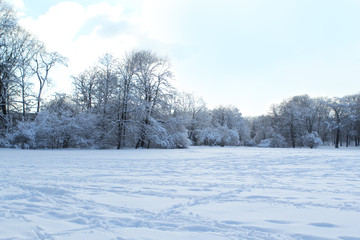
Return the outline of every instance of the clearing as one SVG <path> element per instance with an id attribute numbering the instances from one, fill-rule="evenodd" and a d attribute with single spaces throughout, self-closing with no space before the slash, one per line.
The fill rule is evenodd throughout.
<path id="1" fill-rule="evenodd" d="M 129 240 L 136 239 L 152 240 L 165 239 L 177 240 L 190 239 L 196 240 L 249 239 L 327 239 L 360 240 L 360 149 L 331 149 L 327 148 L 313 149 L 268 149 L 237 147 L 192 147 L 188 149 L 176 150 L 28 150 L 0 149 L 0 239 L 97 239 Z"/>

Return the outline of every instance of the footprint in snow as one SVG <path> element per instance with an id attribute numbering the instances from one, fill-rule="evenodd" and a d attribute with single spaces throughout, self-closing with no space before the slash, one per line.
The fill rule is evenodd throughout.
<path id="1" fill-rule="evenodd" d="M 266 222 L 278 224 L 290 224 L 293 222 L 288 221 L 278 220 L 266 220 Z"/>
<path id="2" fill-rule="evenodd" d="M 329 223 L 310 223 L 308 224 L 314 226 L 318 227 L 329 228 L 334 228 L 339 226 Z"/>

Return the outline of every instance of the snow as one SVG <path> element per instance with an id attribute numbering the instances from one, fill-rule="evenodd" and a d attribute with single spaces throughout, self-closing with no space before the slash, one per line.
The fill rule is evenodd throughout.
<path id="1" fill-rule="evenodd" d="M 360 149 L 354 148 L 332 149 L 328 148 L 312 149 L 274 149 L 231 147 L 192 147 L 188 149 L 170 150 L 30 150 L 0 149 L 0 239 L 102 239 L 125 240 L 142 239 L 146 240 L 171 239 L 217 240 L 228 239 L 327 239 L 360 240 Z"/>

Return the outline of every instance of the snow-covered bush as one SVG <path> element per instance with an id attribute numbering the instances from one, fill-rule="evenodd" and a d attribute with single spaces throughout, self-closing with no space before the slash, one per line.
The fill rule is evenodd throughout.
<path id="1" fill-rule="evenodd" d="M 271 145 L 272 140 L 270 137 L 269 139 L 261 140 L 259 144 L 256 146 L 263 148 L 269 148 Z"/>
<path id="2" fill-rule="evenodd" d="M 99 134 L 96 125 L 96 116 L 92 114 L 82 113 L 74 116 L 64 115 L 55 115 L 48 111 L 41 111 L 38 115 L 33 123 L 34 135 L 34 140 L 35 138 L 37 148 L 97 148 L 96 142 Z"/>
<path id="3" fill-rule="evenodd" d="M 307 134 L 302 138 L 303 144 L 305 147 L 314 148 L 315 148 L 323 144 L 323 143 L 317 132 L 312 132 Z"/>
<path id="4" fill-rule="evenodd" d="M 11 147 L 11 145 L 8 138 L 4 137 L 5 138 L 0 138 L 0 148 L 7 148 Z"/>
<path id="5" fill-rule="evenodd" d="M 35 120 L 36 128 L 36 144 L 38 148 L 62 148 L 63 143 L 64 139 L 64 127 L 63 129 L 64 124 L 61 119 L 57 117 L 53 114 L 47 111 L 41 111 L 37 116 Z"/>
<path id="6" fill-rule="evenodd" d="M 259 147 L 266 148 L 283 148 L 287 147 L 287 144 L 285 139 L 282 135 L 278 134 L 274 134 L 272 137 L 261 141 L 257 146 Z"/>
<path id="7" fill-rule="evenodd" d="M 238 146 L 240 143 L 239 138 L 239 134 L 235 130 L 229 129 L 226 127 L 225 129 L 224 127 L 224 132 L 226 137 L 226 141 L 224 141 L 225 145 L 236 146 Z"/>
<path id="8" fill-rule="evenodd" d="M 209 146 L 220 145 L 221 139 L 221 134 L 216 130 L 218 129 L 206 128 L 204 129 L 202 129 L 199 134 L 199 140 L 198 145 L 207 145 Z"/>
<path id="9" fill-rule="evenodd" d="M 150 120 L 150 124 L 145 125 L 146 141 L 146 147 L 153 148 L 165 148 L 169 149 L 176 148 L 186 148 L 190 146 L 191 142 L 187 136 L 187 131 L 184 126 L 178 119 L 174 118 L 170 119 L 167 121 L 158 121 L 152 117 Z"/>
<path id="10" fill-rule="evenodd" d="M 187 134 L 188 133 L 181 132 L 177 132 L 168 136 L 169 141 L 171 144 L 171 148 L 187 148 L 191 145 L 191 141 L 188 139 Z"/>
<path id="11" fill-rule="evenodd" d="M 15 131 L 12 133 L 7 134 L 7 138 L 10 146 L 18 148 L 27 149 L 32 149 L 36 148 L 36 138 L 35 140 L 36 131 L 35 124 L 32 122 L 19 122 L 17 126 Z"/>
<path id="12" fill-rule="evenodd" d="M 167 136 L 168 141 L 170 144 L 170 148 L 187 148 L 191 145 L 191 141 L 188 138 L 188 134 L 186 129 L 183 123 L 180 118 L 172 118 L 171 120 L 164 124 L 167 131 L 168 137 Z"/>
<path id="13" fill-rule="evenodd" d="M 239 140 L 239 136 L 237 132 L 228 128 L 229 127 L 223 126 L 219 126 L 221 127 L 213 128 L 209 128 L 203 129 L 200 133 L 200 143 L 197 144 L 201 145 L 202 144 L 212 146 L 218 145 L 219 146 L 236 146 L 240 144 Z"/>
<path id="14" fill-rule="evenodd" d="M 273 148 L 283 148 L 287 147 L 286 139 L 280 134 L 274 134 L 271 139 L 270 147 Z"/>
<path id="15" fill-rule="evenodd" d="M 82 148 L 96 148 L 98 147 L 96 143 L 99 138 L 100 132 L 96 124 L 98 119 L 96 115 L 86 112 L 82 112 L 74 117 L 72 126 L 72 133 L 71 144 L 70 142 L 71 147 Z"/>
<path id="16" fill-rule="evenodd" d="M 35 119 L 27 122 L 18 122 L 14 130 L 6 135 L 6 142 L 4 141 L 3 145 L 6 144 L 11 147 L 22 148 L 93 148 L 99 134 L 96 130 L 96 115 L 84 112 L 79 114 L 71 103 L 66 101 L 64 97 L 60 96 L 53 101 L 42 111 L 37 114 Z"/>
<path id="17" fill-rule="evenodd" d="M 256 143 L 253 139 L 249 139 L 244 141 L 244 146 L 252 147 L 257 145 L 256 144 Z"/>
<path id="18" fill-rule="evenodd" d="M 149 147 L 171 148 L 172 148 L 172 144 L 167 137 L 168 136 L 166 128 L 159 123 L 159 122 L 152 118 L 150 119 L 150 123 L 149 125 L 145 125 L 146 131 L 145 129 L 147 141 L 149 145 Z"/>

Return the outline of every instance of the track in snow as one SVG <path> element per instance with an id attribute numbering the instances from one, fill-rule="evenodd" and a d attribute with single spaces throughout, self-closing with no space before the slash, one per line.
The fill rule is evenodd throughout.
<path id="1" fill-rule="evenodd" d="M 144 239 L 320 239 L 360 240 L 360 154 L 360 149 L 281 149 L 192 147 L 184 150 L 28 150 L 0 149 L 0 239 L 113 239 L 119 240 Z"/>

